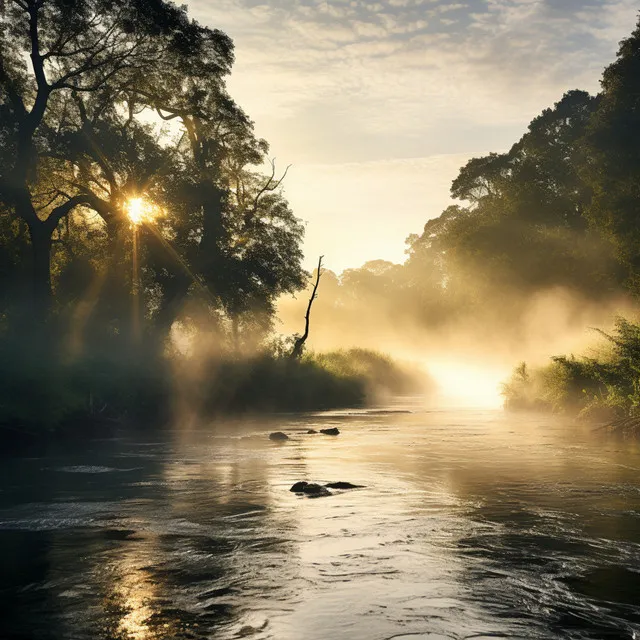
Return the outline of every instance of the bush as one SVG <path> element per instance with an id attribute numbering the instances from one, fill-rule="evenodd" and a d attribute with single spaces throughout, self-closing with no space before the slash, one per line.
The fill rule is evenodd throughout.
<path id="1" fill-rule="evenodd" d="M 366 395 L 364 381 L 354 376 L 339 376 L 307 357 L 299 361 L 267 354 L 263 354 L 249 359 L 213 361 L 205 367 L 205 374 L 197 392 L 202 400 L 195 403 L 203 414 L 235 412 L 308 411 L 350 406 L 359 406 L 364 403 Z"/>
<path id="2" fill-rule="evenodd" d="M 570 414 L 591 420 L 610 420 L 618 418 L 640 416 L 640 326 L 623 318 L 617 318 L 614 330 L 611 334 L 598 330 L 599 334 L 606 340 L 610 348 L 602 351 L 597 358 L 566 356 L 553 357 L 551 364 L 530 372 L 525 363 L 521 363 L 516 369 L 510 380 L 503 385 L 503 394 L 505 398 L 505 408 L 510 410 L 531 409 L 546 409 Z"/>
<path id="3" fill-rule="evenodd" d="M 299 360 L 271 352 L 267 352 L 245 359 L 211 359 L 198 374 L 198 382 L 187 388 L 188 405 L 199 407 L 202 413 L 239 412 L 306 411 L 362 406 L 390 394 L 406 393 L 417 390 L 417 378 L 397 365 L 387 356 L 363 348 L 322 353 L 308 353 Z"/>
<path id="4" fill-rule="evenodd" d="M 0 427 L 6 430 L 17 430 L 37 433 L 73 427 L 88 429 L 97 422 L 105 420 L 156 420 L 167 414 L 170 385 L 169 367 L 164 359 L 150 355 L 153 351 L 119 347 L 117 343 L 106 345 L 101 350 L 70 357 L 64 350 L 45 341 L 28 343 L 24 341 L 6 338 L 0 342 Z"/>

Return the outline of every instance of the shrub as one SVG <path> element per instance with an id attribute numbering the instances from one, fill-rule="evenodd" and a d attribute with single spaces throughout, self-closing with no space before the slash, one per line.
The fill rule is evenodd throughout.
<path id="1" fill-rule="evenodd" d="M 597 330 L 610 346 L 609 350 L 602 350 L 597 357 L 556 356 L 548 366 L 529 371 L 525 363 L 521 363 L 516 369 L 510 380 L 503 384 L 503 394 L 505 398 L 505 408 L 510 410 L 529 409 L 545 409 L 572 414 L 591 420 L 610 420 L 615 418 L 640 416 L 640 325 L 623 318 L 617 318 L 612 334 Z"/>

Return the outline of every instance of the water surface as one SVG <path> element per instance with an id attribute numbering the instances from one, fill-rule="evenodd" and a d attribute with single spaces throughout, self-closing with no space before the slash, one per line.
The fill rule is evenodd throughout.
<path id="1" fill-rule="evenodd" d="M 425 410 L 410 402 L 386 410 L 277 417 L 267 422 L 248 420 L 93 440 L 81 447 L 59 446 L 40 457 L 3 460 L 0 483 L 0 637 L 10 639 L 75 639 L 243 638 L 285 640 L 347 640 L 506 638 L 640 638 L 640 448 L 635 444 L 546 416 L 515 416 L 496 411 Z M 317 499 L 295 496 L 288 489 L 298 479 L 325 483 L 344 479 L 367 487 Z M 281 444 L 266 437 L 273 430 L 284 430 L 292 439 Z M 342 433 L 336 437 L 305 432 L 336 425 Z"/>

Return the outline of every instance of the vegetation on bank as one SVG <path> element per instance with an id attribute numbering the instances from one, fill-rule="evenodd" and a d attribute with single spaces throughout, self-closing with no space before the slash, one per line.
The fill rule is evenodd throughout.
<path id="1" fill-rule="evenodd" d="M 530 369 L 523 361 L 514 371 L 509 381 L 504 383 L 505 408 L 509 410 L 542 410 L 563 413 L 591 421 L 613 423 L 628 419 L 637 419 L 640 424 L 640 324 L 623 318 L 618 318 L 612 333 L 598 332 L 604 340 L 599 350 L 593 356 L 556 356 L 547 366 Z"/>
<path id="2" fill-rule="evenodd" d="M 384 354 L 358 349 L 325 353 L 307 353 L 300 359 L 266 348 L 250 356 L 236 356 L 232 353 L 221 356 L 159 356 L 155 349 L 118 351 L 114 349 L 77 357 L 52 352 L 24 357 L 24 349 L 5 342 L 0 345 L 0 375 L 7 382 L 0 387 L 0 434 L 10 436 L 17 431 L 34 434 L 59 431 L 90 432 L 106 424 L 121 425 L 155 426 L 179 420 L 184 409 L 205 418 L 221 414 L 304 411 L 363 406 L 392 394 L 416 392 L 422 383 L 418 373 L 401 366 Z"/>
<path id="3" fill-rule="evenodd" d="M 351 349 L 322 353 L 307 352 L 301 359 L 279 356 L 267 351 L 246 359 L 212 361 L 207 365 L 205 378 L 211 381 L 196 392 L 206 394 L 203 403 L 192 397 L 190 406 L 201 406 L 204 414 L 221 411 L 234 412 L 259 411 L 308 411 L 361 406 L 382 400 L 390 395 L 415 392 L 423 387 L 419 374 L 400 365 L 384 354 L 365 349 Z"/>

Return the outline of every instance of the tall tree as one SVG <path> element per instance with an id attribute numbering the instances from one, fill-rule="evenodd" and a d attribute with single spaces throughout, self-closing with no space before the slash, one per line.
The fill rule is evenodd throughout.
<path id="1" fill-rule="evenodd" d="M 111 107 L 127 91 L 173 56 L 188 54 L 209 62 L 216 57 L 216 68 L 220 74 L 229 68 L 232 58 L 231 43 L 224 34 L 207 30 L 188 20 L 186 11 L 162 0 L 10 0 L 2 17 L 0 36 L 0 107 L 3 145 L 10 160 L 0 168 L 0 200 L 27 224 L 33 255 L 33 297 L 36 318 L 44 319 L 50 306 L 51 296 L 50 260 L 52 235 L 61 220 L 77 207 L 90 207 L 108 220 L 122 214 L 107 203 L 87 184 L 76 184 L 71 192 L 63 191 L 56 183 L 41 189 L 52 169 L 51 151 L 60 132 L 72 128 L 83 132 L 86 124 L 81 117 L 74 118 L 69 108 L 74 96 L 108 94 L 111 98 Z"/>
<path id="2" fill-rule="evenodd" d="M 640 203 L 640 21 L 631 36 L 621 42 L 616 61 L 606 68 L 601 82 L 602 88 L 597 109 L 586 133 L 585 139 L 586 153 L 584 168 L 585 179 L 593 191 L 593 197 L 588 214 L 593 223 L 606 234 L 615 247 L 619 257 L 626 266 L 635 290 L 640 290 L 640 230 L 638 219 Z"/>

